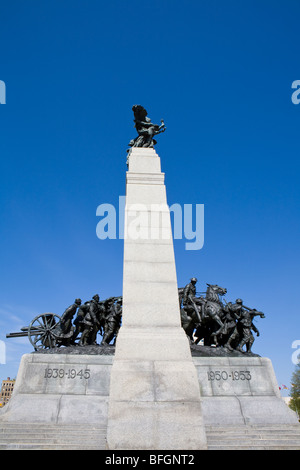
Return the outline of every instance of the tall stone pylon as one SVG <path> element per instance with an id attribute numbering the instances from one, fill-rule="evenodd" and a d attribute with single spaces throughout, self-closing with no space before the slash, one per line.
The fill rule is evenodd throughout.
<path id="1" fill-rule="evenodd" d="M 174 252 L 169 209 L 167 202 L 164 175 L 161 171 L 160 159 L 153 148 L 132 148 L 128 158 L 129 167 L 127 172 L 124 241 L 123 298 L 123 319 L 117 342 L 114 362 L 112 367 L 110 387 L 107 440 L 108 449 L 114 450 L 135 449 L 206 449 L 206 438 L 203 422 L 199 385 L 196 369 L 193 363 L 188 340 L 181 326 Z"/>

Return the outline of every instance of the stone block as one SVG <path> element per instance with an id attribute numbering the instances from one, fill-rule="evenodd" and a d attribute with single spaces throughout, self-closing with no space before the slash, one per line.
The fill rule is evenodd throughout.
<path id="1" fill-rule="evenodd" d="M 145 328 L 142 330 L 139 328 L 123 325 L 119 333 L 118 338 L 115 356 L 114 369 L 118 361 L 128 360 L 136 362 L 137 361 L 186 361 L 190 359 L 190 355 L 188 339 L 182 329 L 178 330 L 176 325 L 173 326 L 161 327 L 159 332 L 156 328 Z"/>
<path id="2" fill-rule="evenodd" d="M 164 185 L 160 184 L 153 184 L 153 180 L 150 185 L 136 183 L 131 185 L 129 189 L 127 185 L 126 196 L 126 206 L 125 211 L 131 211 L 129 212 L 148 210 L 157 211 L 157 208 L 154 206 L 165 204 L 166 202 L 166 194 Z M 161 208 L 159 212 L 164 212 Z"/>
<path id="3" fill-rule="evenodd" d="M 178 325 L 180 322 L 179 314 L 176 321 L 172 316 L 173 312 L 176 311 L 176 307 L 166 300 L 163 298 L 159 299 L 151 304 L 148 304 L 143 301 L 126 301 L 126 308 L 130 309 L 130 314 L 125 322 L 123 326 L 129 325 L 132 327 L 136 327 L 141 326 L 144 328 L 150 327 L 154 325 L 161 325 L 161 320 L 163 315 L 165 318 L 165 325 L 169 324 L 170 327 Z"/>
<path id="4" fill-rule="evenodd" d="M 178 291 L 176 286 L 174 286 L 174 281 L 171 280 L 162 282 L 157 282 L 156 280 L 150 281 L 145 281 L 142 279 L 133 281 L 128 279 L 125 284 L 123 290 L 123 300 L 125 306 L 127 301 L 131 301 L 144 302 L 149 304 L 156 301 L 158 299 L 170 299 L 170 304 L 175 305 L 176 303 L 176 316 L 179 316 L 179 310 Z M 123 320 L 126 322 L 126 315 Z M 163 317 L 162 322 L 166 319 Z M 124 268 L 125 273 L 127 268 Z"/>
<path id="5" fill-rule="evenodd" d="M 297 422 L 296 414 L 286 406 L 281 397 L 271 361 L 266 357 L 193 357 L 197 371 L 202 399 L 202 406 L 205 425 L 228 425 L 251 424 L 255 425 L 266 424 L 292 424 Z"/>
<path id="6" fill-rule="evenodd" d="M 174 250 L 172 244 L 164 244 L 156 243 L 154 247 L 152 243 L 146 244 L 133 244 L 127 243 L 124 252 L 124 261 L 134 262 L 135 261 L 140 262 L 140 261 L 152 263 L 167 263 L 174 262 Z"/>
<path id="7" fill-rule="evenodd" d="M 119 449 L 117 450 L 137 449 L 152 450 L 175 450 L 190 449 L 199 450 L 206 447 L 206 441 L 201 413 L 194 402 L 181 401 L 177 402 L 173 401 L 169 402 L 157 402 L 154 404 L 150 402 L 138 402 L 134 401 L 129 403 L 125 407 L 123 402 L 115 402 L 113 407 L 110 408 L 109 423 L 107 438 L 108 446 L 110 450 Z M 185 418 L 189 416 L 189 421 Z"/>
<path id="8" fill-rule="evenodd" d="M 155 263 L 146 261 L 129 261 L 129 259 L 124 267 L 124 274 L 129 282 L 136 281 L 143 283 L 147 283 L 153 282 L 157 283 L 176 282 L 176 272 L 174 268 L 174 262 L 159 262 Z M 178 303 L 178 292 L 177 294 L 177 305 Z M 153 299 L 154 301 L 157 299 Z"/>
<path id="9" fill-rule="evenodd" d="M 59 423 L 63 424 L 72 423 L 93 423 L 106 426 L 109 394 L 110 377 L 113 360 L 113 356 L 95 355 L 48 354 L 31 353 L 23 355 L 21 361 L 13 394 L 8 404 L 2 411 L 0 415 L 0 420 L 9 422 L 50 423 Z"/>
<path id="10" fill-rule="evenodd" d="M 137 173 L 141 172 L 141 168 L 143 173 L 161 173 L 161 168 L 160 159 L 156 153 L 155 149 L 147 148 L 132 148 L 129 154 L 129 171 L 132 173 Z M 141 158 L 142 160 L 142 169 L 141 166 Z"/>

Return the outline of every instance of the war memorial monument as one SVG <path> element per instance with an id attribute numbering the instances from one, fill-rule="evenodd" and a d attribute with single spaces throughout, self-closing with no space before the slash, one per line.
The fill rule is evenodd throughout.
<path id="1" fill-rule="evenodd" d="M 153 124 L 142 106 L 136 104 L 133 109 L 137 137 L 130 141 L 127 161 L 123 277 L 123 295 L 102 300 L 96 292 L 92 299 L 75 299 L 62 315 L 46 313 L 37 316 L 19 332 L 11 333 L 6 337 L 27 336 L 35 351 L 22 357 L 12 398 L 0 413 L 0 449 L 59 449 L 148 450 L 273 449 L 300 449 L 300 428 L 296 414 L 282 401 L 271 361 L 254 353 L 253 343 L 259 332 L 256 325 L 263 321 L 265 314 L 244 304 L 241 298 L 225 303 L 226 288 L 204 281 L 205 273 L 201 273 L 201 281 L 192 276 L 182 288 L 177 282 L 170 216 L 160 158 L 155 150 L 155 136 L 165 131 L 164 121 L 159 125 Z M 138 237 L 131 234 L 132 221 L 138 219 L 140 228 Z M 196 291 L 199 284 L 205 289 L 201 295 Z M 103 339 L 97 344 L 98 331 Z M 256 316 L 260 320 L 255 325 L 253 320 Z"/>

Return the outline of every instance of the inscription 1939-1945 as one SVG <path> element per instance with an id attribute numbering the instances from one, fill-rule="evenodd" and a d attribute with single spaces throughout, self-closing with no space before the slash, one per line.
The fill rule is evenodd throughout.
<path id="1" fill-rule="evenodd" d="M 251 376 L 250 371 L 232 371 L 228 372 L 223 370 L 224 371 L 208 371 L 207 373 L 208 381 L 219 380 L 229 380 L 227 379 L 236 380 L 251 380 Z"/>
<path id="2" fill-rule="evenodd" d="M 63 378 L 74 379 L 77 377 L 80 379 L 89 379 L 90 377 L 90 369 L 82 369 L 78 370 L 74 369 L 70 369 L 66 370 L 61 368 L 60 369 L 56 368 L 45 368 L 44 378 L 50 379 L 50 378 L 54 379 L 58 378 L 62 379 Z"/>

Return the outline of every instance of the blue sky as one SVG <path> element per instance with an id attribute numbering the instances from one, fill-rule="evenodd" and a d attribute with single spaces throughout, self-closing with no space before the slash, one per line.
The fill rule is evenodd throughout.
<path id="1" fill-rule="evenodd" d="M 0 379 L 16 375 L 21 355 L 32 350 L 27 339 L 5 340 L 5 334 L 28 324 L 35 315 L 48 311 L 61 314 L 76 296 L 88 301 L 96 292 L 103 298 L 122 293 L 123 240 L 99 240 L 96 236 L 96 208 L 103 203 L 118 204 L 118 197 L 125 194 L 126 151 L 129 140 L 136 136 L 131 108 L 133 104 L 143 104 L 154 122 L 164 118 L 168 130 L 158 137 L 157 149 L 165 173 L 169 204 L 205 204 L 205 245 L 200 251 L 185 251 L 185 240 L 174 241 L 178 281 L 181 287 L 193 276 L 197 276 L 199 290 L 204 290 L 206 281 L 228 288 L 227 300 L 243 299 L 245 304 L 265 312 L 267 318 L 256 322 L 261 334 L 254 344 L 254 352 L 271 358 L 279 383 L 288 385 L 294 368 L 291 343 L 299 338 L 299 239 L 300 231 L 299 150 L 300 106 L 292 103 L 292 82 L 300 78 L 299 45 L 299 24 L 300 4 L 296 1 L 185 0 L 121 1 L 32 0 L 0 1 L 1 43 L 0 79 L 6 83 L 6 105 L 0 105 L 1 203 L 0 231 L 1 239 L 0 339 L 6 343 L 7 364 L 0 364 Z"/>

